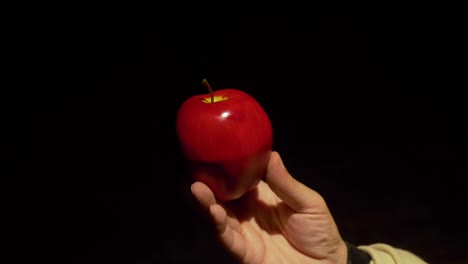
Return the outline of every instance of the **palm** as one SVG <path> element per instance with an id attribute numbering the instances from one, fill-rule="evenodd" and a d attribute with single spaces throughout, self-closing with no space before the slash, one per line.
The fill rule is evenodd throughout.
<path id="1" fill-rule="evenodd" d="M 323 250 L 323 246 L 315 236 L 323 232 L 324 227 L 330 226 L 328 215 L 324 212 L 317 212 L 317 214 L 304 214 L 295 212 L 273 193 L 266 183 L 262 182 L 257 189 L 253 190 L 237 201 L 226 204 L 228 216 L 226 236 L 232 236 L 231 240 L 226 241 L 226 246 L 246 263 L 267 263 L 278 262 L 301 263 L 317 263 L 321 259 L 326 257 L 328 252 Z"/>
<path id="2" fill-rule="evenodd" d="M 277 186 L 270 185 L 262 181 L 257 188 L 249 192 L 239 199 L 222 204 L 215 201 L 213 194 L 206 185 L 199 182 L 197 187 L 192 190 L 197 198 L 203 204 L 208 207 L 213 218 L 221 241 L 231 253 L 245 263 L 320 263 L 330 261 L 330 256 L 337 255 L 337 250 L 342 250 L 342 241 L 335 224 L 321 196 L 309 189 L 307 203 L 282 194 L 282 190 L 277 190 Z M 284 182 L 280 185 L 289 185 L 289 182 Z M 275 193 L 281 193 L 282 199 Z M 270 171 L 276 168 L 272 165 Z"/>

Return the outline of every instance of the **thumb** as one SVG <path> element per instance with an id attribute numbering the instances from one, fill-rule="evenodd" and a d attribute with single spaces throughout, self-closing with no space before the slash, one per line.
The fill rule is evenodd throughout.
<path id="1" fill-rule="evenodd" d="M 269 186 L 276 195 L 287 205 L 297 212 L 306 213 L 329 212 L 322 196 L 315 191 L 309 188 L 291 176 L 285 167 L 278 152 L 273 151 L 268 165 L 265 179 Z"/>

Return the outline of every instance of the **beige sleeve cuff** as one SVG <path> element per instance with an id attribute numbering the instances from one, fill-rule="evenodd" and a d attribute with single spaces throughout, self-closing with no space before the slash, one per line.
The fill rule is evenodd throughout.
<path id="1" fill-rule="evenodd" d="M 363 246 L 358 246 L 358 248 L 365 251 L 370 255 L 372 259 L 371 264 L 428 264 L 424 260 L 412 253 L 408 251 L 398 248 L 393 247 L 387 244 L 381 243 L 374 244 Z"/>

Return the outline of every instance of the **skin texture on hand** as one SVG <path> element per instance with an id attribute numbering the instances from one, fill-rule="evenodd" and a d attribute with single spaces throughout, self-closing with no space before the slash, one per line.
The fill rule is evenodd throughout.
<path id="1" fill-rule="evenodd" d="M 191 189 L 192 193 L 202 207 L 212 219 L 217 236 L 224 247 L 242 263 L 324 263 L 345 264 L 347 260 L 347 249 L 330 212 L 322 196 L 296 180 L 289 174 L 277 152 L 273 152 L 268 165 L 265 181 L 261 181 L 257 187 L 237 200 L 223 203 L 216 201 L 214 194 L 203 182 L 196 182 L 192 184 Z"/>

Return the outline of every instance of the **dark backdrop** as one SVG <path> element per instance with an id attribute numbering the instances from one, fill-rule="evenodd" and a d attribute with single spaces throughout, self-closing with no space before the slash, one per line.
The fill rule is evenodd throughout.
<path id="1" fill-rule="evenodd" d="M 26 234 L 22 239 L 33 245 L 47 245 L 42 252 L 66 262 L 87 263 L 220 263 L 229 259 L 210 234 L 209 225 L 196 209 L 183 176 L 182 159 L 178 151 L 174 123 L 177 109 L 187 97 L 205 92 L 200 79 L 207 78 L 215 89 L 230 87 L 241 89 L 253 95 L 264 107 L 271 119 L 274 131 L 274 149 L 281 153 L 286 165 L 294 176 L 325 197 L 345 239 L 356 244 L 383 242 L 413 251 L 432 263 L 467 263 L 463 248 L 466 235 L 465 216 L 466 189 L 463 179 L 467 174 L 465 96 L 466 32 L 464 10 L 439 8 L 354 10 L 322 10 L 301 14 L 251 14 L 207 11 L 184 14 L 157 9 L 126 10 L 109 8 L 96 11 L 70 9 L 72 13 L 52 11 L 16 10 L 5 14 L 6 72 L 13 101 L 7 96 L 11 136 L 5 141 L 15 148 L 7 157 L 22 157 L 13 162 L 16 172 L 27 172 L 30 180 L 18 176 L 19 200 L 28 205 L 22 227 L 40 235 Z"/>

